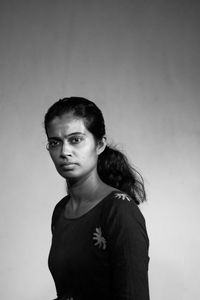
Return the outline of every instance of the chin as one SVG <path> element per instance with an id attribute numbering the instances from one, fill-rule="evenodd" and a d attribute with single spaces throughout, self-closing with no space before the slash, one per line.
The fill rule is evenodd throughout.
<path id="1" fill-rule="evenodd" d="M 66 181 L 68 181 L 72 182 L 81 180 L 85 178 L 88 178 L 92 173 L 93 169 L 85 170 L 83 171 L 85 172 L 80 172 L 80 168 L 79 170 L 77 169 L 73 169 L 65 170 L 57 169 L 58 173 L 64 178 L 65 178 Z"/>
<path id="2" fill-rule="evenodd" d="M 67 180 L 70 179 L 74 179 L 78 178 L 76 179 L 80 178 L 80 175 L 79 175 L 75 172 L 71 170 L 65 171 L 61 171 L 59 170 L 58 172 L 61 176 Z"/>
<path id="3" fill-rule="evenodd" d="M 72 171 L 71 173 L 69 172 L 59 172 L 60 175 L 67 180 L 68 179 L 73 178 L 77 178 L 77 175 L 73 174 L 72 175 Z"/>

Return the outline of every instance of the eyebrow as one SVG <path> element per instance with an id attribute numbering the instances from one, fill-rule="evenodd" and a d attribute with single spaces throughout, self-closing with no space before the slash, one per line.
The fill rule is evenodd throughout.
<path id="1" fill-rule="evenodd" d="M 69 138 L 68 137 L 76 135 L 87 135 L 85 133 L 81 132 L 75 132 L 71 133 L 65 136 L 65 137 Z M 50 141 L 51 139 L 56 140 L 63 140 L 61 138 L 56 136 L 56 137 L 53 136 L 48 138 Z"/>

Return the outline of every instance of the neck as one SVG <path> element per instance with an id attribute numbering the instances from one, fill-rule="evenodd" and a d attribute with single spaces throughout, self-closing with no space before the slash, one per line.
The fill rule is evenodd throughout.
<path id="1" fill-rule="evenodd" d="M 76 181 L 71 180 L 67 180 L 68 192 L 70 195 L 72 201 L 78 205 L 83 202 L 89 202 L 93 200 L 94 195 L 96 195 L 101 189 L 104 185 L 104 184 L 99 177 L 97 173 L 93 172 L 95 173 L 90 174 L 87 176 Z"/>

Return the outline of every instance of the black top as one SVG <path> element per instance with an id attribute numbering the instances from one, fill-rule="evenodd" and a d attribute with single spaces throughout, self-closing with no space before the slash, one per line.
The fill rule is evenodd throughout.
<path id="1" fill-rule="evenodd" d="M 71 219 L 64 217 L 64 209 L 66 204 L 69 199 L 69 196 L 64 197 L 55 207 L 52 219 L 52 233 L 53 231 L 52 243 L 49 256 L 49 267 L 55 282 L 58 299 L 62 299 L 85 300 L 149 300 L 148 275 L 148 261 L 149 263 L 148 251 L 149 243 L 145 225 L 145 220 L 135 202 L 128 196 L 121 192 L 113 191 L 88 212 L 80 217 Z"/>

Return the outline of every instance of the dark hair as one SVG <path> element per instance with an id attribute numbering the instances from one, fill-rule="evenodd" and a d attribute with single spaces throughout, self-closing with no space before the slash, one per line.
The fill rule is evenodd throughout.
<path id="1" fill-rule="evenodd" d="M 144 187 L 144 182 L 142 177 L 129 163 L 127 157 L 123 153 L 116 149 L 110 146 L 106 146 L 105 150 L 100 154 L 98 158 L 97 169 L 99 176 L 103 182 L 128 194 L 138 204 L 146 200 L 146 195 Z M 70 97 L 61 99 L 52 105 L 48 110 L 45 116 L 44 122 L 45 130 L 48 137 L 47 131 L 49 123 L 57 116 L 61 116 L 66 113 L 73 113 L 74 116 L 78 117 L 83 118 L 86 128 L 93 134 L 94 138 L 98 141 L 102 139 L 105 134 L 105 125 L 103 116 L 101 110 L 91 101 L 87 99 L 80 97 Z"/>

